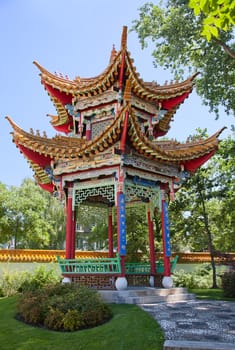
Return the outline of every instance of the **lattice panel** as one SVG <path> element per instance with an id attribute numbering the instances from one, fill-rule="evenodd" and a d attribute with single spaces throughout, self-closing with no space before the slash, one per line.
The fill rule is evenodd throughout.
<path id="1" fill-rule="evenodd" d="M 92 139 L 96 137 L 97 136 L 99 136 L 106 128 L 107 127 L 109 126 L 111 121 L 110 122 L 110 118 L 109 120 L 99 121 L 101 122 L 92 123 L 91 129 Z"/>
<path id="2" fill-rule="evenodd" d="M 82 275 L 84 276 L 73 276 L 72 278 L 72 282 L 84 286 L 91 288 L 94 288 L 100 290 L 106 290 L 106 289 L 110 290 L 115 290 L 115 277 L 107 276 L 108 275 L 100 276 L 101 275 L 97 276 L 92 275 L 86 276 Z"/>
<path id="3" fill-rule="evenodd" d="M 76 188 L 74 191 L 74 206 L 78 206 L 83 202 L 89 197 L 100 196 L 105 198 L 111 203 L 115 202 L 115 185 L 113 184 L 109 184 L 103 186 L 101 185 L 93 187 L 80 188 Z"/>
<path id="4" fill-rule="evenodd" d="M 138 287 L 148 286 L 148 288 L 150 284 L 149 283 L 150 275 L 126 275 L 126 277 L 128 284 L 129 287 L 134 286 L 140 286 Z M 163 276 L 160 274 L 156 274 L 154 277 L 154 286 L 157 287 L 161 288 L 162 286 L 162 280 Z"/>
<path id="5" fill-rule="evenodd" d="M 159 206 L 160 190 L 159 188 L 156 188 L 138 185 L 130 183 L 126 183 L 125 186 L 125 191 L 126 199 L 127 203 L 129 201 L 135 200 L 136 198 L 149 200 L 153 202 L 154 202 L 155 206 Z"/>

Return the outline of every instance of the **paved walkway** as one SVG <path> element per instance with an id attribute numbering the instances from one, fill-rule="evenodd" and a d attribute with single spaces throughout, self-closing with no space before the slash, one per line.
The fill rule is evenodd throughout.
<path id="1" fill-rule="evenodd" d="M 217 301 L 205 300 L 207 301 L 195 300 L 193 301 L 189 301 L 169 303 L 153 304 L 148 304 L 140 305 L 143 309 L 149 313 L 155 318 L 162 328 L 164 332 L 166 340 L 179 341 L 205 342 L 230 343 L 231 347 L 235 349 L 235 302 Z"/>

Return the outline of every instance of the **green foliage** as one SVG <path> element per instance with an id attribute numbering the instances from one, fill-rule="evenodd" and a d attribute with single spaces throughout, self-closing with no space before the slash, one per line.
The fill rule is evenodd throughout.
<path id="1" fill-rule="evenodd" d="M 27 274 L 24 272 L 20 272 L 22 273 L 12 271 L 4 270 L 0 278 L 0 296 L 8 297 L 13 295 L 17 294 L 22 284 L 25 280 L 27 278 Z"/>
<path id="2" fill-rule="evenodd" d="M 211 287 L 212 283 L 212 273 L 211 266 L 208 264 L 202 264 L 202 265 L 196 268 L 193 272 L 189 273 L 187 273 L 183 270 L 178 271 L 174 272 L 173 278 L 174 284 L 177 287 L 185 287 L 191 289 L 199 288 L 202 289 L 206 289 Z"/>
<path id="3" fill-rule="evenodd" d="M 42 266 L 36 268 L 33 272 L 23 271 L 22 272 L 16 271 L 11 271 L 6 269 L 2 274 L 0 278 L 0 296 L 6 296 L 8 297 L 16 294 L 19 292 L 33 291 L 43 287 L 49 285 L 59 282 L 60 278 L 57 272 L 53 268 L 49 268 Z"/>
<path id="4" fill-rule="evenodd" d="M 133 22 L 132 30 L 137 32 L 140 42 L 143 48 L 151 42 L 154 47 L 152 54 L 154 58 L 154 63 L 156 67 L 161 66 L 166 69 L 170 69 L 176 79 L 182 79 L 185 74 L 192 74 L 196 72 L 201 72 L 196 81 L 196 89 L 198 93 L 203 99 L 204 104 L 209 106 L 211 111 L 215 112 L 217 117 L 219 117 L 219 107 L 222 106 L 227 113 L 234 115 L 235 111 L 235 94 L 234 90 L 235 72 L 235 50 L 234 35 L 233 31 L 222 32 L 219 39 L 208 41 L 200 35 L 203 27 L 203 16 L 195 17 L 193 10 L 189 8 L 187 0 L 167 0 L 162 6 L 151 3 L 147 3 L 140 8 L 139 18 Z"/>
<path id="5" fill-rule="evenodd" d="M 219 37 L 219 29 L 226 31 L 230 29 L 231 27 L 235 25 L 235 4 L 234 0 L 189 0 L 189 7 L 193 9 L 196 16 L 203 15 L 203 24 L 202 35 L 206 37 L 208 41 L 213 37 Z"/>
<path id="6" fill-rule="evenodd" d="M 149 241 L 148 236 L 148 227 L 146 219 L 146 206 L 137 206 L 135 207 L 131 207 L 127 208 L 126 212 L 127 228 L 127 242 L 128 260 L 136 262 L 140 260 L 140 252 L 143 258 L 148 254 Z"/>
<path id="7" fill-rule="evenodd" d="M 87 245 L 86 250 L 94 250 L 95 243 L 99 245 L 99 249 L 107 249 L 108 245 L 107 235 L 108 229 L 107 216 L 108 218 L 107 208 L 81 205 L 77 209 L 77 218 L 79 225 L 81 225 L 85 232 L 87 231 L 89 233 L 86 235 Z M 81 238 L 84 236 L 81 234 Z"/>
<path id="8" fill-rule="evenodd" d="M 226 297 L 230 297 L 235 298 L 235 271 L 231 271 L 229 272 L 225 272 L 222 276 L 222 286 L 225 298 Z"/>
<path id="9" fill-rule="evenodd" d="M 63 325 L 63 321 L 65 316 L 63 312 L 57 308 L 48 307 L 48 309 L 46 315 L 44 319 L 42 319 L 42 324 L 47 328 L 53 330 L 59 331 L 63 329 L 65 330 L 65 328 Z M 35 322 L 36 325 L 40 325 L 40 322 Z M 70 324 L 74 324 L 74 319 L 73 321 L 72 319 Z M 25 322 L 32 323 L 28 321 L 27 321 Z M 75 330 L 77 329 L 72 329 Z"/>
<path id="10" fill-rule="evenodd" d="M 84 325 L 84 323 L 82 319 L 82 315 L 79 315 L 79 314 L 78 310 L 68 310 L 66 314 L 64 316 L 62 320 L 64 327 L 65 330 L 68 331 L 75 331 L 75 330 L 83 327 Z M 49 326 L 48 328 L 50 328 Z"/>
<path id="11" fill-rule="evenodd" d="M 21 292 L 27 292 L 31 291 L 31 292 L 49 285 L 54 284 L 57 282 L 59 282 L 60 278 L 56 272 L 55 269 L 51 268 L 49 269 L 45 266 L 40 266 L 37 268 L 32 272 L 31 273 L 27 272 L 24 273 L 24 279 L 21 283 L 19 288 L 17 289 Z"/>
<path id="12" fill-rule="evenodd" d="M 44 321 L 49 310 L 47 307 L 46 302 L 47 304 L 48 297 L 46 293 L 42 293 L 42 289 L 33 292 L 29 292 L 25 293 L 21 296 L 20 301 L 17 308 L 18 312 L 17 317 L 27 323 L 34 325 L 43 325 Z"/>
<path id="13" fill-rule="evenodd" d="M 235 204 L 235 183 L 234 179 L 235 167 L 235 141 L 230 138 L 221 141 L 219 150 L 210 161 L 207 162 L 206 166 L 198 170 L 183 186 L 176 194 L 176 199 L 170 205 L 172 245 L 174 251 L 181 251 L 187 249 L 194 251 L 202 251 L 209 249 L 205 222 L 207 224 L 212 235 L 213 247 L 215 250 L 227 252 L 235 250 L 235 243 L 233 238 L 235 234 L 235 214 L 234 210 Z"/>
<path id="14" fill-rule="evenodd" d="M 112 315 L 110 308 L 105 304 L 102 301 L 99 295 L 95 290 L 91 290 L 84 287 L 80 287 L 74 284 L 70 285 L 66 284 L 66 285 L 57 284 L 55 285 L 48 286 L 32 291 L 23 293 L 20 299 L 17 310 L 17 317 L 27 323 L 39 326 L 43 326 L 49 329 L 60 331 L 74 331 L 83 328 L 90 328 L 102 324 L 110 319 Z"/>
<path id="15" fill-rule="evenodd" d="M 0 202 L 0 243 L 5 243 L 14 238 L 15 244 L 15 248 L 27 248 L 32 249 L 49 248 L 54 248 L 58 249 L 63 247 L 65 233 L 65 221 L 63 208 L 59 202 L 49 194 L 44 191 L 30 179 L 25 179 L 20 187 L 12 187 L 8 188 L 2 184 L 0 184 L 1 197 Z"/>

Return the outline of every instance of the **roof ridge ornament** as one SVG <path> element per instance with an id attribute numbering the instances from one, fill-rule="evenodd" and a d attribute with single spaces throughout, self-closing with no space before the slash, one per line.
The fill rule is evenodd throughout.
<path id="1" fill-rule="evenodd" d="M 115 59 L 117 55 L 117 53 L 114 43 L 113 45 L 110 57 L 109 63 L 111 64 Z"/>
<path id="2" fill-rule="evenodd" d="M 127 28 L 128 28 L 127 26 L 123 26 L 123 28 L 121 40 L 121 50 L 126 50 L 127 46 Z"/>

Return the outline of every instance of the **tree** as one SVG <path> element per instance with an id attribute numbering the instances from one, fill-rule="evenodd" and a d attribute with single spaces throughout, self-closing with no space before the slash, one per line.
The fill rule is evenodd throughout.
<path id="1" fill-rule="evenodd" d="M 234 88 L 235 74 L 235 48 L 234 35 L 232 31 L 222 32 L 219 39 L 215 38 L 208 42 L 205 38 L 201 36 L 201 32 L 203 25 L 203 20 L 202 16 L 195 17 L 193 10 L 188 7 L 188 0 L 168 0 L 165 7 L 161 7 L 148 2 L 140 8 L 139 19 L 133 21 L 133 25 L 132 29 L 137 32 L 142 48 L 146 47 L 151 40 L 156 48 L 153 51 L 154 63 L 155 67 L 162 66 L 166 69 L 170 69 L 176 79 L 182 79 L 184 74 L 192 74 L 199 72 L 196 82 L 196 90 L 202 98 L 205 105 L 208 105 L 211 111 L 215 112 L 217 117 L 219 116 L 219 107 L 222 106 L 227 114 L 235 115 L 235 92 Z"/>
<path id="2" fill-rule="evenodd" d="M 213 287 L 217 287 L 216 280 L 215 257 L 219 251 L 230 251 L 234 250 L 235 218 L 234 210 L 235 198 L 234 194 L 235 148 L 235 141 L 229 138 L 221 142 L 221 146 L 219 152 L 203 167 L 197 170 L 195 174 L 186 182 L 176 195 L 176 201 L 171 203 L 170 208 L 171 219 L 173 223 L 171 229 L 174 244 L 182 247 L 182 243 L 191 250 L 201 251 L 206 249 L 210 251 L 213 274 Z"/>
<path id="3" fill-rule="evenodd" d="M 215 182 L 215 190 L 214 194 L 217 210 L 217 216 L 214 208 L 211 213 L 217 234 L 215 240 L 215 246 L 217 250 L 230 251 L 235 251 L 235 242 L 233 238 L 235 235 L 235 182 L 235 140 L 231 137 L 229 137 L 220 143 L 219 151 L 217 153 L 212 159 L 210 163 L 211 171 L 213 171 Z"/>
<path id="4" fill-rule="evenodd" d="M 51 229 L 50 224 L 46 219 L 46 211 L 47 207 L 43 192 L 31 179 L 25 179 L 20 187 L 10 187 L 10 198 L 8 204 L 8 216 L 9 224 L 12 230 L 12 236 L 14 236 L 15 244 L 15 248 L 42 248 L 48 246 L 49 242 L 49 230 Z"/>
<path id="5" fill-rule="evenodd" d="M 126 214 L 126 218 L 127 224 L 126 228 L 127 232 L 127 243 L 128 259 L 133 262 L 139 261 L 142 258 L 146 259 L 149 251 L 148 227 L 147 222 L 147 216 L 146 209 L 145 205 L 139 205 L 134 207 L 127 207 Z"/>
<path id="6" fill-rule="evenodd" d="M 42 194 L 45 199 L 46 203 L 46 209 L 44 213 L 45 221 L 46 221 L 51 224 L 48 228 L 49 239 L 48 248 L 53 249 L 62 249 L 64 248 L 65 238 L 65 224 L 66 226 L 65 219 L 64 204 L 56 198 L 51 195 L 50 193 L 43 191 Z"/>
<path id="7" fill-rule="evenodd" d="M 7 186 L 2 183 L 0 183 L 0 229 L 0 244 L 3 244 L 8 242 L 11 240 L 12 234 L 11 230 L 9 230 L 8 222 L 7 217 L 7 205 L 9 196 L 9 192 Z"/>
<path id="8" fill-rule="evenodd" d="M 80 205 L 77 209 L 77 222 L 84 232 L 78 233 L 81 239 L 85 239 L 87 247 L 86 249 L 91 250 L 97 249 L 96 246 L 98 245 L 100 249 L 108 249 L 108 211 L 107 207 L 98 206 L 90 205 Z"/>
<path id="9" fill-rule="evenodd" d="M 219 30 L 227 31 L 231 29 L 235 24 L 235 4 L 234 0 L 220 0 L 216 1 L 212 0 L 190 0 L 189 5 L 194 11 L 195 16 L 203 15 L 203 24 L 202 35 L 206 37 L 209 42 L 213 36 L 219 38 Z"/>
<path id="10" fill-rule="evenodd" d="M 63 209 L 58 201 L 40 188 L 30 179 L 25 179 L 19 188 L 13 186 L 9 188 L 1 184 L 0 215 L 0 242 L 5 243 L 10 240 L 14 239 L 15 248 L 29 248 L 31 249 L 48 248 L 52 246 L 59 234 L 63 233 L 63 243 L 65 238 L 64 225 L 64 216 Z M 60 244 L 54 245 L 55 248 L 61 248 Z"/>

